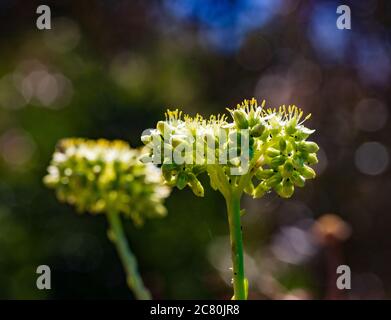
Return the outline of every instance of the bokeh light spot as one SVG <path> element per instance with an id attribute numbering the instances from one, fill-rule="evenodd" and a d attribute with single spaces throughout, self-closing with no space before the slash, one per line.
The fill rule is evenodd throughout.
<path id="1" fill-rule="evenodd" d="M 12 167 L 22 167 L 28 163 L 33 155 L 35 148 L 35 144 L 30 135 L 22 130 L 13 128 L 5 132 L 0 138 L 0 152 L 3 159 L 7 163 Z"/>
<path id="2" fill-rule="evenodd" d="M 389 155 L 387 149 L 381 144 L 377 142 L 368 142 L 361 145 L 357 150 L 355 156 L 355 162 L 356 166 L 362 173 L 370 175 L 378 175 L 384 172 L 388 166 L 389 160 Z"/>

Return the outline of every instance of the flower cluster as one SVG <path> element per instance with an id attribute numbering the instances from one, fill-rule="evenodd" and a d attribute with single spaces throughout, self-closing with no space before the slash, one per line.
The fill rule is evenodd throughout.
<path id="1" fill-rule="evenodd" d="M 246 100 L 235 109 L 229 110 L 233 118 L 237 128 L 249 128 L 250 132 L 250 150 L 254 150 L 250 156 L 254 164 L 253 168 L 256 177 L 259 183 L 255 188 L 251 179 L 245 190 L 256 198 L 261 196 L 272 188 L 280 196 L 284 198 L 288 198 L 292 196 L 295 187 L 303 187 L 306 179 L 311 179 L 315 178 L 315 171 L 309 166 L 318 163 L 316 153 L 320 147 L 314 142 L 305 140 L 316 130 L 311 130 L 304 126 L 303 122 L 311 116 L 307 116 L 301 121 L 304 112 L 295 106 L 281 107 L 277 109 L 263 109 L 265 102 L 259 107 L 256 100 L 251 100 Z"/>
<path id="2" fill-rule="evenodd" d="M 47 186 L 56 190 L 56 194 L 59 200 L 75 206 L 79 212 L 87 211 L 91 213 L 116 212 L 132 218 L 136 224 L 141 224 L 145 218 L 163 216 L 167 213 L 162 201 L 170 194 L 170 188 L 164 185 L 161 173 L 153 164 L 144 164 L 139 161 L 141 150 L 131 149 L 124 141 L 91 140 L 77 139 L 63 139 L 58 144 L 44 181 Z"/>
<path id="3" fill-rule="evenodd" d="M 203 196 L 205 190 L 198 179 L 198 175 L 204 172 L 208 173 L 213 189 L 219 189 L 223 194 L 227 189 L 227 181 L 230 186 L 242 188 L 247 193 L 256 198 L 261 196 L 272 189 L 280 196 L 286 198 L 291 197 L 295 187 L 303 187 L 306 179 L 311 179 L 315 177 L 315 171 L 309 166 L 317 163 L 316 153 L 319 149 L 316 143 L 305 140 L 315 131 L 307 128 L 302 123 L 311 116 L 303 117 L 303 112 L 295 106 L 281 107 L 277 109 L 265 108 L 265 100 L 260 106 L 255 99 L 245 100 L 235 108 L 228 109 L 233 119 L 229 122 L 226 116 L 213 116 L 207 120 L 198 115 L 193 118 L 187 115 L 183 115 L 179 110 L 172 111 L 168 110 L 166 114 L 166 121 L 158 121 L 156 129 L 146 131 L 142 136 L 142 140 L 147 146 L 148 153 L 143 156 L 143 162 L 153 162 L 160 165 L 167 184 L 183 189 L 187 184 L 197 196 Z"/>
<path id="4" fill-rule="evenodd" d="M 200 196 L 204 196 L 204 189 L 197 177 L 201 173 L 206 171 L 208 165 L 224 162 L 227 158 L 225 155 L 228 145 L 226 142 L 228 138 L 227 134 L 228 130 L 225 116 L 211 117 L 208 121 L 198 114 L 193 118 L 187 115 L 183 115 L 179 110 L 169 111 L 166 112 L 166 121 L 158 121 L 156 129 L 148 130 L 141 138 L 146 145 L 149 152 L 142 157 L 143 162 L 152 162 L 155 164 L 161 164 L 162 172 L 167 184 L 182 189 L 187 185 L 191 188 L 195 195 Z"/>

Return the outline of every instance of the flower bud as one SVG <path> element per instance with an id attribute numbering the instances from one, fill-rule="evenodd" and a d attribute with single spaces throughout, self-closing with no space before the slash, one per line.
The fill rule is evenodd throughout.
<path id="1" fill-rule="evenodd" d="M 248 123 L 247 116 L 245 111 L 241 109 L 236 109 L 238 110 L 233 111 L 233 117 L 236 124 L 237 128 L 242 129 L 247 129 L 248 127 Z"/>
<path id="2" fill-rule="evenodd" d="M 281 138 L 279 142 L 279 146 L 281 151 L 284 151 L 286 149 L 287 145 L 286 140 L 283 138 Z"/>
<path id="3" fill-rule="evenodd" d="M 274 148 L 271 147 L 267 149 L 266 154 L 267 156 L 271 157 L 275 157 L 280 155 L 280 151 Z"/>
<path id="4" fill-rule="evenodd" d="M 187 144 L 187 142 L 182 136 L 178 135 L 174 135 L 172 138 L 171 143 L 172 141 L 172 146 L 175 148 L 179 146 L 179 145 L 186 144 Z"/>
<path id="5" fill-rule="evenodd" d="M 315 178 L 316 174 L 314 170 L 308 166 L 304 165 L 300 172 L 301 172 L 302 176 L 306 179 L 311 179 Z"/>
<path id="6" fill-rule="evenodd" d="M 257 124 L 251 129 L 250 134 L 252 137 L 260 137 L 263 133 L 265 129 L 265 125 L 261 123 L 258 123 L 260 124 Z"/>
<path id="7" fill-rule="evenodd" d="M 304 163 L 304 159 L 299 155 L 301 154 L 296 154 L 294 157 L 292 162 L 294 166 L 297 170 L 299 170 L 303 167 Z"/>
<path id="8" fill-rule="evenodd" d="M 318 159 L 315 153 L 311 153 L 308 155 L 306 161 L 307 159 L 308 164 L 312 165 L 318 163 Z"/>
<path id="9" fill-rule="evenodd" d="M 266 180 L 266 185 L 270 187 L 274 187 L 281 182 L 282 178 L 281 174 L 278 173 L 274 175 L 273 176 Z"/>
<path id="10" fill-rule="evenodd" d="M 297 122 L 297 118 L 295 117 L 294 117 L 290 119 L 286 125 L 285 130 L 285 132 L 289 135 L 293 135 L 296 131 Z"/>
<path id="11" fill-rule="evenodd" d="M 250 111 L 250 113 L 248 115 L 248 119 L 249 127 L 253 127 L 260 123 L 260 118 L 253 113 L 255 112 Z"/>
<path id="12" fill-rule="evenodd" d="M 204 189 L 201 183 L 194 174 L 189 174 L 189 185 L 193 192 L 196 196 L 203 197 L 204 195 Z"/>
<path id="13" fill-rule="evenodd" d="M 284 164 L 284 163 L 286 159 L 286 157 L 282 155 L 275 157 L 271 159 L 270 165 L 273 167 L 277 167 L 283 164 Z"/>
<path id="14" fill-rule="evenodd" d="M 270 178 L 274 173 L 273 169 L 265 169 L 259 168 L 256 172 L 255 174 L 257 179 L 262 180 Z"/>
<path id="15" fill-rule="evenodd" d="M 281 183 L 276 186 L 276 192 L 283 198 L 289 198 L 293 195 L 294 191 L 294 185 L 288 180 L 285 181 Z"/>
<path id="16" fill-rule="evenodd" d="M 286 177 L 290 177 L 293 171 L 294 171 L 294 167 L 291 161 L 286 161 L 283 167 L 283 176 Z"/>
<path id="17" fill-rule="evenodd" d="M 158 143 L 162 141 L 162 138 L 159 132 L 160 131 L 156 131 L 156 130 L 152 132 L 151 134 L 152 142 L 155 143 L 153 144 Z"/>
<path id="18" fill-rule="evenodd" d="M 162 121 L 158 121 L 157 125 L 157 129 L 162 135 L 167 134 L 169 133 L 167 129 L 168 129 L 168 124 L 166 122 Z"/>
<path id="19" fill-rule="evenodd" d="M 253 194 L 253 198 L 259 198 L 263 196 L 269 189 L 269 188 L 265 183 L 261 183 L 254 189 Z"/>
<path id="20" fill-rule="evenodd" d="M 304 187 L 305 184 L 305 180 L 303 176 L 301 176 L 299 172 L 295 171 L 294 171 L 291 176 L 290 178 L 294 184 L 296 186 L 300 187 Z"/>
<path id="21" fill-rule="evenodd" d="M 309 153 L 314 153 L 318 151 L 319 149 L 318 145 L 314 142 L 309 141 L 305 141 L 298 144 L 297 148 L 300 152 L 301 151 Z"/>
<path id="22" fill-rule="evenodd" d="M 145 163 L 152 162 L 152 156 L 149 154 L 144 154 L 140 156 L 139 159 L 140 162 Z"/>
<path id="23" fill-rule="evenodd" d="M 236 157 L 229 160 L 229 161 L 232 165 L 236 167 L 240 165 L 241 161 L 240 157 Z"/>
<path id="24" fill-rule="evenodd" d="M 145 144 L 147 144 L 152 141 L 152 136 L 150 135 L 142 135 L 141 137 L 141 141 Z"/>

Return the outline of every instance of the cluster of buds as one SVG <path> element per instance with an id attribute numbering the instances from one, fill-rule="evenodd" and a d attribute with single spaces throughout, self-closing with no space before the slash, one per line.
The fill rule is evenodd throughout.
<path id="1" fill-rule="evenodd" d="M 142 157 L 143 162 L 152 162 L 160 166 L 167 184 L 183 189 L 187 184 L 197 196 L 203 196 L 205 190 L 198 179 L 198 175 L 204 172 L 208 173 L 213 188 L 224 192 L 223 179 L 232 184 L 239 184 L 238 176 L 248 177 L 242 190 L 256 198 L 260 197 L 272 189 L 281 197 L 288 198 L 292 196 L 295 187 L 303 187 L 306 179 L 311 179 L 315 177 L 315 172 L 310 166 L 318 162 L 316 154 L 319 148 L 316 143 L 305 140 L 315 131 L 305 127 L 303 123 L 310 115 L 302 119 L 304 112 L 295 106 L 281 107 L 277 109 L 265 108 L 265 100 L 260 106 L 255 99 L 245 100 L 234 109 L 228 109 L 233 119 L 229 122 L 226 116 L 213 116 L 206 120 L 199 115 L 193 118 L 177 110 L 173 111 L 168 110 L 166 114 L 166 121 L 158 121 L 156 129 L 146 130 L 143 134 L 141 139 L 146 144 L 148 152 Z"/>
<path id="2" fill-rule="evenodd" d="M 151 164 L 143 164 L 139 160 L 142 150 L 132 149 L 124 141 L 108 141 L 103 139 L 95 140 L 78 139 L 63 139 L 58 143 L 48 170 L 48 174 L 44 178 L 44 183 L 49 187 L 54 189 L 59 200 L 75 206 L 80 213 L 86 211 L 92 213 L 114 212 L 121 213 L 133 219 L 136 224 L 142 224 L 144 218 L 164 216 L 166 212 L 163 202 L 170 192 L 170 188 L 165 185 L 160 170 Z"/>
<path id="3" fill-rule="evenodd" d="M 254 164 L 253 168 L 258 185 L 254 186 L 252 179 L 244 190 L 257 198 L 262 196 L 272 188 L 280 196 L 284 198 L 288 198 L 292 196 L 295 187 L 304 187 L 305 180 L 315 178 L 315 171 L 309 166 L 318 163 L 316 153 L 320 147 L 314 142 L 305 140 L 315 131 L 309 129 L 302 124 L 311 116 L 309 115 L 301 121 L 304 112 L 295 106 L 281 107 L 277 109 L 264 109 L 265 100 L 259 107 L 256 100 L 246 100 L 235 109 L 229 111 L 233 117 L 236 128 L 248 128 L 250 131 L 250 151 L 254 150 L 250 155 L 250 159 L 252 159 Z"/>

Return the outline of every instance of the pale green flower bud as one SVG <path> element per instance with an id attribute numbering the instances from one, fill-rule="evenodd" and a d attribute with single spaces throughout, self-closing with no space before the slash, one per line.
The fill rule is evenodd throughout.
<path id="1" fill-rule="evenodd" d="M 176 147 L 185 145 L 188 146 L 188 142 L 186 140 L 184 136 L 178 135 L 173 135 L 172 138 L 171 142 L 173 147 L 176 148 Z"/>
<path id="2" fill-rule="evenodd" d="M 204 189 L 201 183 L 194 174 L 189 174 L 189 185 L 195 195 L 199 197 L 203 197 L 204 195 Z"/>
<path id="3" fill-rule="evenodd" d="M 141 141 L 145 144 L 147 144 L 151 142 L 152 140 L 152 136 L 150 135 L 142 135 L 141 137 Z"/>
<path id="4" fill-rule="evenodd" d="M 251 129 L 250 134 L 253 137 L 260 137 L 263 133 L 264 132 L 266 127 L 265 126 L 263 123 L 258 123 Z"/>
<path id="5" fill-rule="evenodd" d="M 269 178 L 274 174 L 274 170 L 272 169 L 266 169 L 258 168 L 255 174 L 258 179 L 261 180 L 267 179 Z"/>
<path id="6" fill-rule="evenodd" d="M 294 170 L 294 167 L 291 161 L 286 161 L 283 167 L 283 174 L 281 174 L 285 177 L 290 177 Z"/>
<path id="7" fill-rule="evenodd" d="M 253 198 L 261 198 L 270 188 L 266 183 L 262 182 L 258 184 L 258 186 L 254 189 L 253 194 Z"/>
<path id="8" fill-rule="evenodd" d="M 309 153 L 314 153 L 318 151 L 319 149 L 318 145 L 314 142 L 302 141 L 304 142 L 300 142 L 297 146 L 297 148 L 300 152 L 301 151 Z"/>
<path id="9" fill-rule="evenodd" d="M 318 163 L 318 159 L 315 153 L 311 153 L 308 155 L 306 161 L 307 159 L 308 164 L 312 165 Z"/>
<path id="10" fill-rule="evenodd" d="M 304 165 L 302 169 L 300 171 L 301 175 L 306 179 L 311 179 L 315 178 L 316 174 L 314 170 L 308 166 L 306 165 Z"/>
<path id="11" fill-rule="evenodd" d="M 287 145 L 286 139 L 285 138 L 281 138 L 279 142 L 279 147 L 281 151 L 284 151 L 286 149 Z"/>
<path id="12" fill-rule="evenodd" d="M 229 160 L 229 161 L 232 165 L 236 167 L 240 165 L 241 161 L 240 157 L 236 157 Z"/>
<path id="13" fill-rule="evenodd" d="M 290 179 L 291 179 L 295 186 L 302 187 L 304 187 L 305 183 L 305 178 L 302 176 L 301 176 L 299 172 L 295 171 L 292 174 Z"/>
<path id="14" fill-rule="evenodd" d="M 271 159 L 270 164 L 273 168 L 277 167 L 285 163 L 286 157 L 282 155 L 278 156 L 277 156 Z"/>
<path id="15" fill-rule="evenodd" d="M 233 117 L 236 125 L 238 129 L 247 129 L 249 126 L 246 112 L 245 111 L 241 109 L 238 109 L 233 111 Z"/>
<path id="16" fill-rule="evenodd" d="M 272 157 L 276 157 L 280 155 L 280 151 L 272 147 L 271 147 L 267 149 L 266 154 L 267 156 Z"/>
<path id="17" fill-rule="evenodd" d="M 156 127 L 158 131 L 159 131 L 161 135 L 170 134 L 172 130 L 171 126 L 166 122 L 164 121 L 159 121 Z"/>
<path id="18" fill-rule="evenodd" d="M 277 173 L 270 178 L 266 180 L 266 185 L 270 187 L 274 187 L 281 182 L 282 178 L 281 174 L 279 173 Z"/>
<path id="19" fill-rule="evenodd" d="M 297 119 L 296 117 L 292 117 L 287 123 L 285 128 L 285 132 L 289 135 L 294 135 L 296 133 Z"/>
<path id="20" fill-rule="evenodd" d="M 281 183 L 280 183 L 275 187 L 275 191 L 283 198 L 289 198 L 293 195 L 294 191 L 294 185 L 288 180 L 286 180 Z"/>

